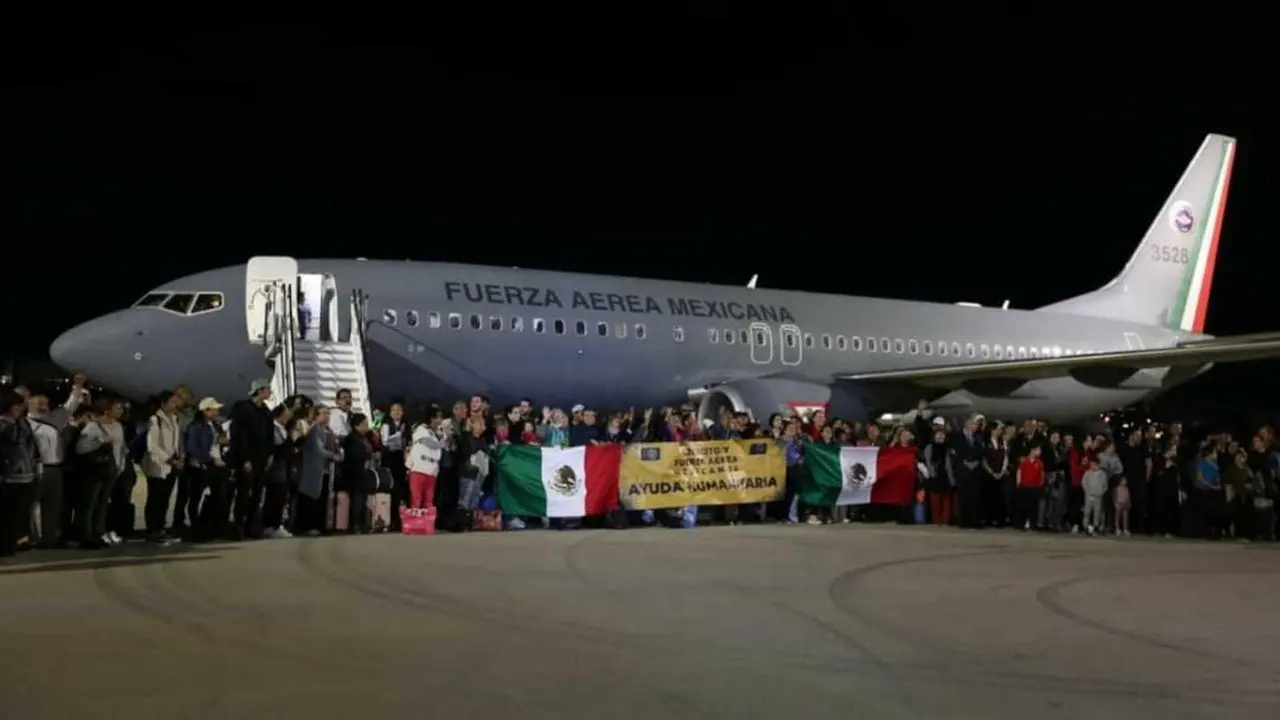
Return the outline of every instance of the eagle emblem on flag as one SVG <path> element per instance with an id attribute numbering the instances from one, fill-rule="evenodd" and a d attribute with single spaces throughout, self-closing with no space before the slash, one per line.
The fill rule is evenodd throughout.
<path id="1" fill-rule="evenodd" d="M 849 466 L 845 474 L 845 486 L 856 490 L 860 489 L 866 485 L 868 481 L 868 472 L 866 466 L 862 463 L 856 462 Z"/>
<path id="2" fill-rule="evenodd" d="M 571 496 L 575 494 L 578 486 L 579 480 L 573 468 L 568 465 L 564 465 L 553 472 L 549 485 L 555 491 L 566 496 Z"/>

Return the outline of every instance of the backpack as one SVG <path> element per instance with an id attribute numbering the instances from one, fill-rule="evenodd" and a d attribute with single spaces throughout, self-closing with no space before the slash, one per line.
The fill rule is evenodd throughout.
<path id="1" fill-rule="evenodd" d="M 144 431 L 139 433 L 128 443 L 128 458 L 132 463 L 141 464 L 143 459 L 147 451 L 147 442 L 148 432 Z"/>

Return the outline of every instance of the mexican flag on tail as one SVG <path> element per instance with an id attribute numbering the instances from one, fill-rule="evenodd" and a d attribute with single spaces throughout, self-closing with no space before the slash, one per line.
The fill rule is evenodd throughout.
<path id="1" fill-rule="evenodd" d="M 498 469 L 497 494 L 501 510 L 508 515 L 562 518 L 571 518 L 606 514 L 619 506 L 618 493 L 622 446 L 615 443 L 595 446 L 556 448 L 521 445 L 505 445 L 498 448 Z"/>
<path id="2" fill-rule="evenodd" d="M 914 448 L 906 447 L 879 448 L 875 447 L 836 447 L 809 443 L 804 450 L 804 468 L 800 496 L 804 503 L 815 506 L 854 505 L 873 503 L 905 506 L 912 503 L 916 478 L 916 456 Z"/>

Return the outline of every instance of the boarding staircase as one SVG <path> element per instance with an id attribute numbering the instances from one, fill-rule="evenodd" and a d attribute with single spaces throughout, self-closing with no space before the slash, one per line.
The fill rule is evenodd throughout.
<path id="1" fill-rule="evenodd" d="M 357 290 L 353 292 L 350 306 L 351 329 L 347 340 L 298 339 L 294 341 L 294 393 L 308 396 L 318 403 L 332 404 L 339 390 L 345 388 L 352 393 L 352 406 L 356 411 L 368 413 L 371 407 L 366 366 L 365 333 L 365 306 L 363 293 Z"/>
<path id="2" fill-rule="evenodd" d="M 353 410 L 368 413 L 371 406 L 367 373 L 366 334 L 367 298 L 361 290 L 352 291 L 350 305 L 350 330 L 346 339 L 326 337 L 339 334 L 335 331 L 317 333 L 315 337 L 304 337 L 298 326 L 298 315 L 295 299 L 295 281 L 283 280 L 259 284 L 260 293 L 264 298 L 261 333 L 253 338 L 265 345 L 265 359 L 273 369 L 271 384 L 274 400 L 279 402 L 293 395 L 306 395 L 317 403 L 332 404 L 340 388 L 351 390 Z"/>

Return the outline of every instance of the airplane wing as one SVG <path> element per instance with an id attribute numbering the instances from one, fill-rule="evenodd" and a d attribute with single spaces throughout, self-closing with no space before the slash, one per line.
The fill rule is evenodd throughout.
<path id="1" fill-rule="evenodd" d="M 924 368 L 841 374 L 836 375 L 837 380 L 865 383 L 913 384 L 917 386 L 945 390 L 959 389 L 971 381 L 999 381 L 1023 383 L 1034 380 L 1075 375 L 1079 373 L 1104 373 L 1113 378 L 1127 377 L 1144 369 L 1180 366 L 1201 366 L 1213 363 L 1258 360 L 1280 357 L 1280 332 L 1217 338 L 1189 342 L 1170 348 L 1108 352 L 1051 358 L 1025 359 L 947 365 Z"/>

